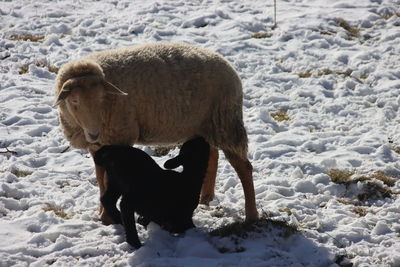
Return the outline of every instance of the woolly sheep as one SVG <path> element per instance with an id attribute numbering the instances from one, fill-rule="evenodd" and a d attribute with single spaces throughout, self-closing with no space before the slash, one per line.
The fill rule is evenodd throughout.
<path id="1" fill-rule="evenodd" d="M 136 229 L 134 216 L 135 212 L 143 216 L 142 220 L 146 224 L 150 221 L 154 221 L 168 231 L 175 233 L 182 233 L 188 229 L 195 227 L 192 220 L 193 212 L 198 205 L 202 183 L 207 169 L 209 154 L 209 145 L 201 136 L 184 143 L 178 156 L 164 163 L 167 168 L 172 169 L 182 165 L 184 170 L 180 173 L 175 171 L 162 169 L 151 157 L 142 150 L 128 146 L 106 145 L 96 152 L 94 158 L 95 163 L 105 169 L 107 174 L 106 188 L 101 200 L 106 213 L 116 222 L 122 222 L 125 227 L 127 242 L 137 249 L 141 246 Z M 121 194 L 120 213 L 116 207 L 116 203 Z"/>
<path id="2" fill-rule="evenodd" d="M 241 82 L 235 70 L 218 53 L 188 45 L 169 43 L 156 43 L 140 46 L 127 47 L 95 53 L 79 60 L 69 62 L 61 67 L 57 76 L 55 88 L 56 101 L 54 106 L 58 106 L 60 122 L 64 135 L 71 145 L 77 148 L 86 149 L 92 154 L 102 146 L 111 144 L 122 145 L 142 144 L 147 145 L 157 145 L 181 143 L 194 136 L 203 136 L 211 146 L 209 165 L 206 178 L 203 185 L 200 202 L 206 204 L 213 199 L 218 160 L 218 148 L 222 149 L 226 157 L 239 176 L 244 191 L 246 219 L 251 220 L 258 218 L 252 174 L 252 166 L 247 157 L 247 135 L 242 118 L 242 100 L 243 96 Z M 104 177 L 104 169 L 95 165 L 97 179 L 101 196 L 105 190 Z M 112 223 L 109 217 L 103 213 L 103 209 L 100 204 L 100 216 L 104 224 Z"/>

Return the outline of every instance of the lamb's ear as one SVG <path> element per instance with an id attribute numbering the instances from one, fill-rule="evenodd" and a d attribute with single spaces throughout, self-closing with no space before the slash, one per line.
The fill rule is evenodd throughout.
<path id="1" fill-rule="evenodd" d="M 164 164 L 164 168 L 169 169 L 174 169 L 182 165 L 183 164 L 183 160 L 182 155 L 178 155 L 177 157 L 167 160 Z"/>
<path id="2" fill-rule="evenodd" d="M 65 100 L 70 93 L 72 89 L 73 88 L 68 86 L 70 86 L 72 81 L 71 80 L 67 80 L 63 85 L 59 93 L 53 106 L 54 107 L 58 106 L 63 100 Z"/>
<path id="3" fill-rule="evenodd" d="M 128 94 L 117 87 L 111 83 L 106 81 L 103 81 L 103 85 L 106 92 L 112 94 L 118 95 L 122 95 L 124 96 L 128 95 Z"/>
<path id="4" fill-rule="evenodd" d="M 106 150 L 102 149 L 100 149 L 94 153 L 93 159 L 94 159 L 96 165 L 104 167 L 105 161 L 107 160 L 108 154 Z"/>

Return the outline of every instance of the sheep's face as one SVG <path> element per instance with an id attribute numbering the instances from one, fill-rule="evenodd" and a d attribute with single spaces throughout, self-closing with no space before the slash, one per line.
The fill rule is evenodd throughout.
<path id="1" fill-rule="evenodd" d="M 63 85 L 57 100 L 56 105 L 58 105 L 63 100 L 67 109 L 75 121 L 83 130 L 85 138 L 88 143 L 97 143 L 101 135 L 102 113 L 104 107 L 103 103 L 106 95 L 111 94 L 126 95 L 126 94 L 100 77 L 95 75 L 88 76 L 85 76 L 69 79 Z"/>

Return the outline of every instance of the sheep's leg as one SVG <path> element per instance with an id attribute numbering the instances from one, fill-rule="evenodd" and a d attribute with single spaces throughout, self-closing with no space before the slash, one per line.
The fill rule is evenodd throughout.
<path id="1" fill-rule="evenodd" d="M 218 159 L 219 155 L 218 153 L 218 149 L 214 147 L 210 147 L 210 153 L 209 157 L 208 166 L 205 178 L 202 186 L 200 198 L 200 204 L 203 204 L 208 205 L 210 201 L 214 200 L 215 192 L 214 194 L 215 188 L 216 177 L 218 165 Z"/>
<path id="2" fill-rule="evenodd" d="M 106 188 L 106 182 L 105 184 L 106 178 L 106 176 L 105 169 L 95 164 L 96 179 L 99 187 L 100 195 L 100 199 L 104 194 L 104 192 Z M 104 225 L 107 225 L 115 223 L 112 219 L 104 210 L 104 208 L 102 204 L 100 203 L 99 215 L 101 220 Z"/>
<path id="3" fill-rule="evenodd" d="M 121 214 L 122 219 L 126 234 L 126 239 L 129 244 L 137 249 L 141 247 L 141 245 L 140 240 L 139 240 L 137 231 L 134 216 L 134 211 L 132 207 L 130 207 L 130 200 L 123 196 L 120 204 Z"/>
<path id="4" fill-rule="evenodd" d="M 230 152 L 224 151 L 226 157 L 235 170 L 239 177 L 244 191 L 245 201 L 245 208 L 246 220 L 250 221 L 258 219 L 258 213 L 256 208 L 255 195 L 253 180 L 252 174 L 253 168 L 251 164 L 247 158 L 243 159 L 237 155 Z"/>
<path id="5" fill-rule="evenodd" d="M 112 184 L 108 184 L 104 194 L 101 198 L 101 204 L 103 205 L 104 209 L 104 213 L 105 213 L 110 216 L 115 223 L 122 223 L 121 219 L 121 215 L 117 208 L 116 209 L 116 204 L 121 194 L 120 193 L 118 189 L 119 188 L 114 188 Z"/>

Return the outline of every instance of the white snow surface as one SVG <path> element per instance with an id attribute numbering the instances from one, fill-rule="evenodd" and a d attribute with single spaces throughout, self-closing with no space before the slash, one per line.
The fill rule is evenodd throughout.
<path id="1" fill-rule="evenodd" d="M 0 2 L 0 266 L 304 266 L 400 266 L 400 157 L 395 148 L 400 147 L 400 0 L 277 0 L 277 27 L 273 29 L 273 1 L 196 0 L 192 1 L 174 0 L 35 1 L 14 0 Z M 274 225 L 260 232 L 251 232 L 245 237 L 232 236 L 222 237 L 209 235 L 210 230 L 244 219 L 244 200 L 242 188 L 236 173 L 221 154 L 217 178 L 216 197 L 209 207 L 199 206 L 194 213 L 194 222 L 198 227 L 180 236 L 172 236 L 152 223 L 147 230 L 138 225 L 139 236 L 145 246 L 135 251 L 126 242 L 122 225 L 103 226 L 98 218 L 99 194 L 92 160 L 87 152 L 71 148 L 61 132 L 56 111 L 53 107 L 55 74 L 38 62 L 58 67 L 67 62 L 100 50 L 161 41 L 187 43 L 217 51 L 233 65 L 242 79 L 244 90 L 244 118 L 249 137 L 249 158 L 254 167 L 254 180 L 258 210 L 271 219 L 295 225 L 299 232 L 289 235 Z M 334 183 L 328 174 L 332 169 L 353 172 L 357 175 L 369 176 L 381 172 L 394 178 L 395 184 L 388 186 L 373 179 L 393 194 L 380 195 L 370 188 L 370 197 L 361 201 L 357 197 L 365 193 L 369 182 L 363 181 L 347 185 Z M 289 119 L 282 121 L 274 119 L 273 112 L 286 109 Z M 164 157 L 154 157 L 160 164 L 177 153 L 177 148 Z M 16 38 L 29 35 L 43 38 L 35 41 Z M 359 30 L 350 34 L 343 22 Z M 262 32 L 265 38 L 254 38 L 253 34 Z M 151 153 L 153 148 L 141 147 Z"/>

